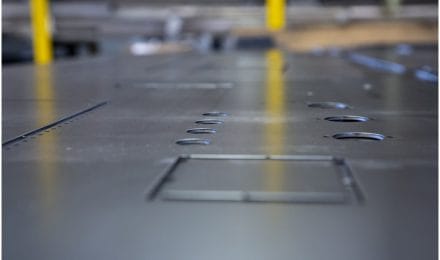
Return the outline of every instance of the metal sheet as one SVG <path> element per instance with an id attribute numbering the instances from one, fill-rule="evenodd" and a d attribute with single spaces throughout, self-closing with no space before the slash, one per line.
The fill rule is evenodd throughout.
<path id="1" fill-rule="evenodd" d="M 405 76 L 373 71 L 337 57 L 293 54 L 272 50 L 266 53 L 247 52 L 210 55 L 188 54 L 145 57 L 124 57 L 54 64 L 50 76 L 55 79 L 53 97 L 38 97 L 33 79 L 34 67 L 20 66 L 3 70 L 4 136 L 15 136 L 49 123 L 60 115 L 70 114 L 102 100 L 110 100 L 107 105 L 63 126 L 3 147 L 3 255 L 5 259 L 338 259 L 436 259 L 437 240 L 437 86 Z M 364 204 L 299 204 L 216 202 L 150 201 L 145 199 L 147 188 L 182 154 L 263 154 L 303 156 L 320 155 L 344 158 L 365 197 Z M 169 87 L 141 88 L 130 86 L 127 81 L 175 84 L 210 83 L 234 83 L 231 88 L 175 88 Z M 343 132 L 370 132 L 385 135 L 384 141 L 335 140 L 332 135 Z M 208 125 L 216 129 L 216 134 L 194 135 L 185 131 L 198 126 L 195 121 L 208 118 L 223 120 L 224 124 Z M 339 115 L 367 116 L 372 120 L 364 122 L 330 122 L 323 118 Z M 309 102 L 345 102 L 350 109 L 325 109 L 308 107 Z M 194 137 L 210 139 L 210 145 L 177 145 L 175 140 Z M 272 173 L 267 182 L 286 183 L 282 175 Z M 208 117 L 202 113 L 217 111 L 228 113 L 227 117 Z M 418 51 L 435 53 L 436 49 L 416 49 L 412 55 L 418 56 Z M 386 59 L 380 50 L 376 52 L 378 58 Z M 31 102 L 38 102 L 46 106 L 32 106 Z"/>

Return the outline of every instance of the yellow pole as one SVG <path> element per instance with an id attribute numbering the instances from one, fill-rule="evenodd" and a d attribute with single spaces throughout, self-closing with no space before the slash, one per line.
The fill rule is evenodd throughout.
<path id="1" fill-rule="evenodd" d="M 285 1 L 287 0 L 266 0 L 266 25 L 269 30 L 274 31 L 282 30 L 285 25 L 285 8 L 286 6 Z"/>
<path id="2" fill-rule="evenodd" d="M 47 64 L 51 62 L 53 58 L 52 49 L 51 21 L 51 16 L 50 16 L 48 0 L 30 0 L 31 10 L 31 18 L 33 33 L 33 39 L 34 61 L 38 64 Z"/>

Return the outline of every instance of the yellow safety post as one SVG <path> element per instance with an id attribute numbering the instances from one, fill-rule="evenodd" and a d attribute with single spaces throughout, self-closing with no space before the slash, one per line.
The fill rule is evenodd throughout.
<path id="1" fill-rule="evenodd" d="M 49 5 L 48 0 L 30 0 L 31 10 L 31 18 L 33 33 L 33 39 L 34 61 L 38 64 L 47 64 L 51 62 L 53 58 L 52 49 L 51 21 L 51 16 L 49 10 Z"/>
<path id="2" fill-rule="evenodd" d="M 285 25 L 285 15 L 286 17 L 285 10 L 286 5 L 285 1 L 287 0 L 266 0 L 266 25 L 269 30 L 273 31 L 277 31 L 283 29 Z"/>

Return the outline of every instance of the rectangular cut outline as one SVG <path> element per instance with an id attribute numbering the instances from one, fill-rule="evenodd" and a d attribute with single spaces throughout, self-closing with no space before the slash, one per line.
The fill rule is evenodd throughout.
<path id="1" fill-rule="evenodd" d="M 190 154 L 188 155 L 180 155 L 157 177 L 147 189 L 146 196 L 148 201 L 152 201 L 156 199 L 160 193 L 165 193 L 163 200 L 182 201 L 212 201 L 261 202 L 284 203 L 314 203 L 337 204 L 343 204 L 350 203 L 363 204 L 364 198 L 360 188 L 355 180 L 351 171 L 344 159 L 331 156 L 311 155 L 257 155 L 235 154 Z M 173 174 L 179 164 L 189 159 L 204 160 L 270 160 L 293 161 L 325 161 L 330 162 L 339 167 L 340 181 L 345 190 L 341 192 L 276 192 L 254 191 L 242 191 L 238 190 L 234 191 L 204 191 L 180 190 L 163 191 L 161 190 L 166 183 L 168 178 Z"/>

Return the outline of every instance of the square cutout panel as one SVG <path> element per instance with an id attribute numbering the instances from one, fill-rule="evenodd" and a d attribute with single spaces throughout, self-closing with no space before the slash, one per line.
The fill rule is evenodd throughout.
<path id="1" fill-rule="evenodd" d="M 344 160 L 327 156 L 295 156 L 243 155 L 182 155 L 162 174 L 158 178 L 148 190 L 149 199 L 196 201 L 228 201 L 261 202 L 308 203 L 346 203 L 362 201 L 362 196 L 350 171 Z"/>

